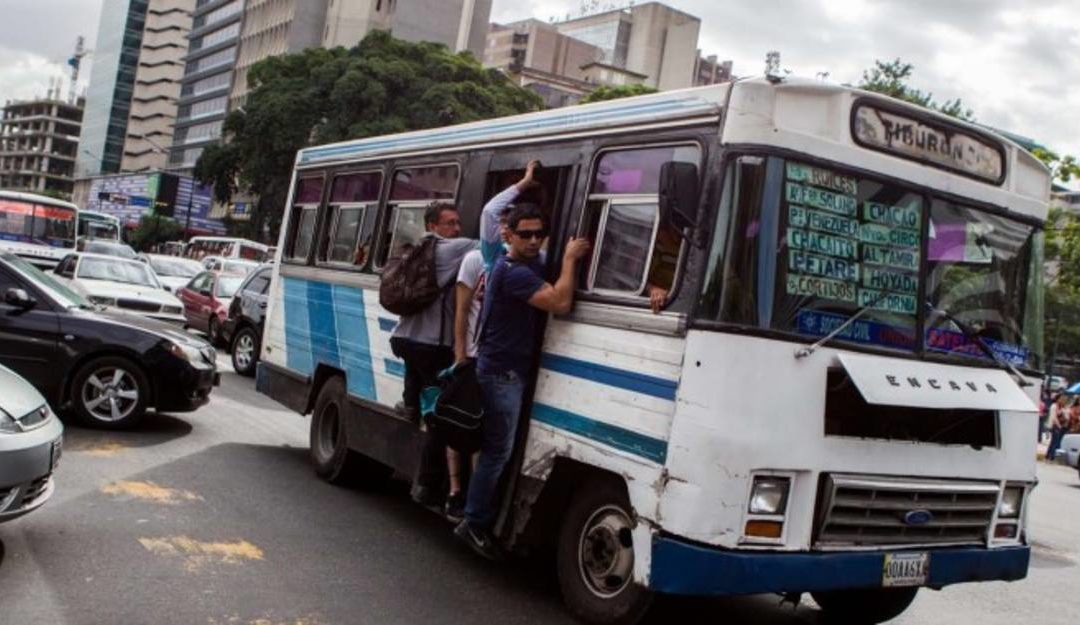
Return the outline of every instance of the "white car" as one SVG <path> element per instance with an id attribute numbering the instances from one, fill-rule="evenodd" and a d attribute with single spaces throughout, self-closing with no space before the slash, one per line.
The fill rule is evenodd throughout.
<path id="1" fill-rule="evenodd" d="M 259 267 L 262 263 L 243 259 L 239 259 L 227 258 L 219 256 L 207 256 L 202 259 L 202 265 L 205 270 L 237 275 L 247 275 Z"/>
<path id="2" fill-rule="evenodd" d="M 192 278 L 204 270 L 203 266 L 198 261 L 161 254 L 140 254 L 138 259 L 147 263 L 151 268 L 159 281 L 167 291 L 174 293 L 189 283 Z"/>
<path id="3" fill-rule="evenodd" d="M 1080 474 L 1080 434 L 1066 434 L 1062 440 L 1058 453 L 1063 454 L 1067 465 L 1077 469 Z"/>
<path id="4" fill-rule="evenodd" d="M 166 291 L 148 264 L 135 260 L 129 260 L 111 256 L 81 253 L 67 255 L 53 272 L 77 292 L 96 304 L 181 325 L 184 323 L 183 306 L 177 297 Z"/>
<path id="5" fill-rule="evenodd" d="M 51 496 L 54 488 L 52 476 L 61 454 L 63 427 L 42 395 L 27 381 L 6 367 L 0 365 L 0 523 L 19 517 L 43 505 Z"/>

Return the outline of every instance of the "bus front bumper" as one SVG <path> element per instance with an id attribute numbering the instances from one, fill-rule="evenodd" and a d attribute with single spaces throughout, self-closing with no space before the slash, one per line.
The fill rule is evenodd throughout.
<path id="1" fill-rule="evenodd" d="M 692 544 L 668 537 L 658 536 L 653 538 L 649 589 L 664 593 L 699 595 L 735 595 L 836 590 L 881 587 L 885 552 L 758 552 L 725 550 Z M 957 583 L 994 580 L 1013 581 L 1026 578 L 1031 550 L 1027 545 L 989 549 L 975 547 L 904 550 L 930 553 L 929 575 L 925 586 L 936 588 Z"/>

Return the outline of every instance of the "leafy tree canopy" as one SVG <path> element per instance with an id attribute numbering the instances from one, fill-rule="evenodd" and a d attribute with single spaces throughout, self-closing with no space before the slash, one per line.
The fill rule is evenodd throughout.
<path id="1" fill-rule="evenodd" d="M 629 84 L 631 85 L 611 86 L 601 86 L 596 89 L 584 97 L 579 103 L 582 104 L 611 100 L 622 98 L 656 93 L 658 89 L 642 84 Z"/>
<path id="2" fill-rule="evenodd" d="M 182 239 L 184 228 L 171 218 L 153 215 L 148 215 L 141 218 L 138 226 L 132 231 L 128 237 L 129 242 L 134 249 L 142 251 L 148 251 L 157 243 Z"/>
<path id="3" fill-rule="evenodd" d="M 469 52 L 454 54 L 441 44 L 401 42 L 384 32 L 374 31 L 354 48 L 312 48 L 299 53 L 268 58 L 252 67 L 247 77 L 251 91 L 242 107 L 231 113 L 224 124 L 227 144 L 207 148 L 196 165 L 195 176 L 199 181 L 214 184 L 217 201 L 228 202 L 239 191 L 248 191 L 259 198 L 252 217 L 252 230 L 261 233 L 265 222 L 274 236 L 278 231 L 297 150 L 313 145 L 461 123 L 538 110 L 542 102 L 536 94 L 515 85 L 497 70 L 483 68 Z"/>
<path id="4" fill-rule="evenodd" d="M 909 86 L 908 82 L 914 71 L 914 66 L 897 58 L 889 62 L 876 60 L 874 67 L 863 72 L 861 81 L 857 86 L 862 89 L 883 94 L 941 112 L 956 118 L 971 122 L 975 121 L 973 111 L 965 107 L 960 99 L 950 100 L 940 103 L 934 100 L 932 93 L 922 91 Z"/>

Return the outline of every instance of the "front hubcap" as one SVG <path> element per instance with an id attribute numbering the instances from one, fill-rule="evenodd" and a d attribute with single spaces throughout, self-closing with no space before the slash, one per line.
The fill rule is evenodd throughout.
<path id="1" fill-rule="evenodd" d="M 593 513 L 583 527 L 579 540 L 579 567 L 584 582 L 591 592 L 600 598 L 610 598 L 622 591 L 631 582 L 634 560 L 631 529 L 634 525 L 628 515 L 618 506 L 608 504 Z"/>
<path id="2" fill-rule="evenodd" d="M 252 363 L 254 351 L 254 340 L 250 334 L 243 334 L 238 339 L 234 352 L 236 360 L 236 365 L 241 369 L 247 370 Z"/>
<path id="3" fill-rule="evenodd" d="M 120 367 L 104 367 L 93 372 L 87 379 L 81 391 L 83 406 L 94 418 L 104 421 L 118 421 L 127 417 L 135 410 L 139 400 L 139 388 L 131 373 Z"/>
<path id="4" fill-rule="evenodd" d="M 337 406 L 333 404 L 329 404 L 324 409 L 319 426 L 319 434 L 317 443 L 320 456 L 324 459 L 328 459 L 333 457 L 340 434 L 340 421 Z"/>

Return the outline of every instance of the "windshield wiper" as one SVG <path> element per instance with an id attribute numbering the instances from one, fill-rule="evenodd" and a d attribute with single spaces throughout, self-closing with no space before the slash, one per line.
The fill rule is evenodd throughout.
<path id="1" fill-rule="evenodd" d="M 988 356 L 996 363 L 1016 377 L 1017 384 L 1022 387 L 1033 386 L 1012 363 L 1002 358 L 985 342 L 976 329 L 956 318 L 946 310 L 934 306 L 930 301 L 925 301 L 926 306 L 929 312 L 942 316 L 958 328 L 966 339 L 974 343 Z"/>
<path id="2" fill-rule="evenodd" d="M 796 350 L 794 355 L 797 360 L 811 355 L 822 345 L 836 336 L 869 310 L 874 307 L 889 294 L 885 291 L 880 291 L 876 297 L 858 310 L 850 317 L 835 329 L 810 346 L 803 347 Z"/>

